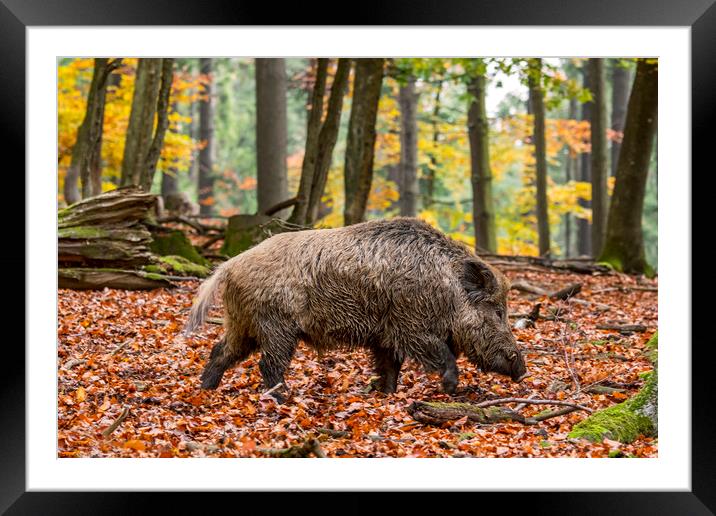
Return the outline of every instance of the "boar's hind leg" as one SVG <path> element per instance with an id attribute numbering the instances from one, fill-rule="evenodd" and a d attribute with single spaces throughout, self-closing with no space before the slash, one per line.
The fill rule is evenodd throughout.
<path id="1" fill-rule="evenodd" d="M 250 339 L 241 339 L 235 338 L 229 329 L 226 336 L 216 343 L 212 349 L 209 360 L 202 374 L 201 378 L 202 382 L 201 389 L 217 389 L 225 371 L 230 367 L 248 357 L 255 347 L 255 343 Z M 227 338 L 231 342 L 227 346 Z"/>
<path id="2" fill-rule="evenodd" d="M 377 385 L 377 390 L 387 394 L 394 393 L 397 389 L 397 383 L 403 361 L 402 359 L 397 359 L 391 350 L 378 347 L 372 349 L 374 357 L 376 375 L 380 376 Z"/>

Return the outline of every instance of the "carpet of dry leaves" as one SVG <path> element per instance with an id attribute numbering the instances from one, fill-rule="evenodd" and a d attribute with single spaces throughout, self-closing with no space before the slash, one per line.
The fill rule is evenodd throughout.
<path id="1" fill-rule="evenodd" d="M 510 423 L 479 426 L 462 419 L 439 427 L 417 424 L 405 410 L 414 401 L 478 401 L 506 397 L 572 400 L 594 409 L 610 406 L 637 392 L 642 382 L 639 374 L 652 368 L 642 350 L 657 326 L 657 291 L 640 289 L 655 282 L 617 274 L 601 275 L 569 274 L 530 267 L 503 267 L 511 281 L 525 281 L 552 291 L 576 281 L 584 284 L 578 298 L 610 306 L 610 310 L 511 291 L 509 306 L 511 314 L 529 312 L 535 302 L 542 302 L 542 314 L 558 313 L 558 320 L 539 320 L 534 328 L 514 331 L 524 350 L 530 376 L 518 385 L 499 375 L 482 373 L 462 358 L 459 362 L 461 377 L 457 395 L 442 394 L 438 376 L 424 373 L 415 363 L 406 362 L 395 395 L 368 392 L 372 376 L 371 359 L 363 352 L 333 353 L 320 357 L 301 344 L 286 379 L 292 397 L 282 406 L 262 394 L 257 355 L 228 371 L 216 392 L 199 390 L 199 377 L 211 347 L 223 331 L 220 326 L 208 324 L 201 333 L 187 339 L 179 335 L 199 282 L 183 282 L 179 288 L 145 292 L 114 290 L 90 291 L 59 290 L 58 351 L 58 457 L 267 457 L 275 451 L 316 438 L 327 457 L 604 457 L 618 449 L 623 456 L 656 457 L 657 440 L 643 437 L 628 446 L 609 440 L 597 444 L 567 438 L 571 427 L 587 415 L 578 411 L 533 425 Z M 644 324 L 647 332 L 627 334 L 595 328 L 603 323 Z M 588 392 L 594 384 L 624 389 L 611 395 Z M 543 405 L 527 405 L 521 413 L 531 416 L 547 408 Z M 124 411 L 126 418 L 108 435 L 104 434 Z M 616 288 L 637 286 L 639 290 Z"/>

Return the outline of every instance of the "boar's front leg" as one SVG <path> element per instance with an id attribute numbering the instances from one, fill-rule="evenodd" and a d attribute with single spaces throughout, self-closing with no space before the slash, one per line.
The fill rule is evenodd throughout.
<path id="1" fill-rule="evenodd" d="M 455 393 L 458 383 L 459 374 L 456 362 L 456 357 L 447 345 L 441 347 L 443 358 L 441 367 L 439 371 L 441 375 L 443 391 L 449 394 Z"/>
<path id="2" fill-rule="evenodd" d="M 298 343 L 298 336 L 292 334 L 280 332 L 264 333 L 259 339 L 259 344 L 262 356 L 259 362 L 259 367 L 264 383 L 264 387 L 269 390 L 284 382 L 284 375 L 286 370 L 289 366 Z M 271 393 L 271 395 L 278 403 L 284 403 L 286 398 L 278 390 Z"/>
<path id="3" fill-rule="evenodd" d="M 379 347 L 372 348 L 374 357 L 375 369 L 376 373 L 379 377 L 376 387 L 379 391 L 387 394 L 394 393 L 397 389 L 397 384 L 403 360 L 396 358 L 392 350 Z"/>

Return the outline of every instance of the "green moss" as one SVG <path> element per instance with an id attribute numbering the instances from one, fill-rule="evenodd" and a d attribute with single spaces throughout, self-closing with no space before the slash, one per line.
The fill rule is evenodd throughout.
<path id="1" fill-rule="evenodd" d="M 605 438 L 626 443 L 632 442 L 641 434 L 650 435 L 653 431 L 652 423 L 649 418 L 634 411 L 631 406 L 630 400 L 597 412 L 586 419 L 577 424 L 569 434 L 569 438 L 583 438 L 595 442 L 600 442 Z"/>
<path id="2" fill-rule="evenodd" d="M 209 268 L 192 262 L 180 256 L 168 255 L 170 256 L 162 256 L 158 257 L 159 263 L 145 267 L 146 271 L 161 272 L 187 276 L 206 277 L 209 275 Z"/>
<path id="3" fill-rule="evenodd" d="M 175 230 L 165 233 L 154 234 L 152 242 L 150 244 L 150 248 L 153 253 L 162 256 L 180 256 L 194 263 L 207 267 L 211 264 L 202 256 L 197 251 L 182 231 Z"/>
<path id="4" fill-rule="evenodd" d="M 107 233 L 105 230 L 95 226 L 73 226 L 75 227 L 60 228 L 58 231 L 58 238 L 82 239 L 101 238 L 106 237 Z"/>
<path id="5" fill-rule="evenodd" d="M 605 438 L 627 443 L 634 441 L 639 435 L 654 436 L 657 432 L 654 422 L 647 414 L 652 408 L 648 405 L 656 399 L 658 386 L 656 372 L 652 371 L 646 376 L 647 382 L 635 396 L 624 402 L 596 412 L 586 419 L 577 424 L 569 434 L 569 438 L 584 438 L 594 442 L 600 442 Z"/>

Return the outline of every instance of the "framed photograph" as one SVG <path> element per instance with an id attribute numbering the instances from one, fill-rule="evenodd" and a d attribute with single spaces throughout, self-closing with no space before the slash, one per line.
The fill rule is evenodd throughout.
<path id="1" fill-rule="evenodd" d="M 3 421 L 0 443 L 0 508 L 10 514 L 127 513 L 154 499 L 167 508 L 186 511 L 191 500 L 172 491 L 242 491 L 260 505 L 267 491 L 293 491 L 275 502 L 288 510 L 309 491 L 328 491 L 324 503 L 369 510 L 372 491 L 409 491 L 416 496 L 405 507 L 423 507 L 422 491 L 459 491 L 468 505 L 473 496 L 508 492 L 521 510 L 601 513 L 712 514 L 716 507 L 708 363 L 692 345 L 691 168 L 713 139 L 712 116 L 716 86 L 716 9 L 709 0 L 670 4 L 639 2 L 422 2 L 364 6 L 354 19 L 315 21 L 304 5 L 267 9 L 243 2 L 176 2 L 169 6 L 105 2 L 1 0 L 3 134 L 7 150 L 26 149 L 5 180 L 25 217 L 25 247 L 8 240 L 6 266 L 25 269 L 25 350 L 7 345 L 13 361 L 2 381 Z"/>

